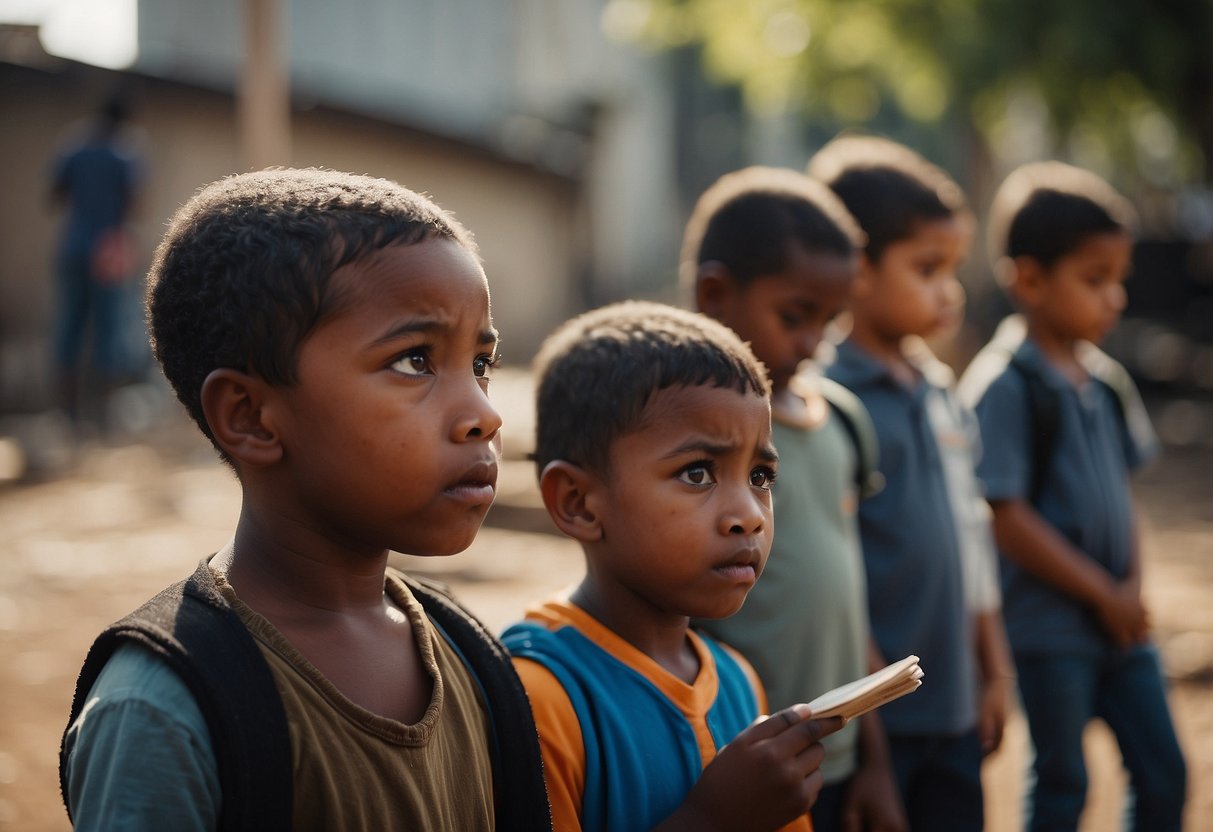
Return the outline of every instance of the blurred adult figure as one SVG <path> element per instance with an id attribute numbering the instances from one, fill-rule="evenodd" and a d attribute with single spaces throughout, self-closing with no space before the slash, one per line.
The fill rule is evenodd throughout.
<path id="1" fill-rule="evenodd" d="M 77 427 L 84 421 L 95 419 L 104 427 L 106 403 L 110 392 L 130 369 L 123 330 L 128 285 L 135 269 L 136 251 L 129 225 L 142 175 L 141 164 L 125 130 L 130 114 L 130 97 L 125 91 L 117 91 L 105 99 L 82 138 L 69 144 L 53 163 L 52 198 L 67 211 L 57 249 L 58 300 L 54 347 L 59 403 Z M 91 334 L 91 352 L 84 349 Z"/>

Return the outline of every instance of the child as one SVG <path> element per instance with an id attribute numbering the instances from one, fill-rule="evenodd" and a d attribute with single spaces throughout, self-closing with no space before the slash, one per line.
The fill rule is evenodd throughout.
<path id="1" fill-rule="evenodd" d="M 101 636 L 86 660 L 61 752 L 61 777 L 68 811 L 79 828 L 202 829 L 550 828 L 536 735 L 522 688 L 500 645 L 448 598 L 387 568 L 389 551 L 438 556 L 459 552 L 471 543 L 494 496 L 501 421 L 486 395 L 496 346 L 485 276 L 469 232 L 429 200 L 388 181 L 319 170 L 275 170 L 230 177 L 203 189 L 178 212 L 159 247 L 149 276 L 148 305 L 154 352 L 182 403 L 239 478 L 244 500 L 232 541 L 195 572 Z"/>
<path id="2" fill-rule="evenodd" d="M 625 302 L 586 313 L 563 326 L 546 341 L 536 359 L 538 378 L 536 462 L 545 506 L 559 529 L 581 543 L 587 574 L 573 590 L 532 609 L 503 635 L 532 701 L 542 746 L 554 824 L 560 830 L 736 829 L 810 828 L 806 813 L 820 785 L 821 737 L 841 727 L 842 719 L 812 720 L 803 704 L 766 718 L 763 689 L 744 658 L 688 628 L 690 617 L 726 617 L 738 609 L 764 568 L 772 537 L 771 487 L 777 459 L 771 442 L 767 379 L 749 351 L 730 330 L 702 316 L 654 303 Z"/>
<path id="3" fill-rule="evenodd" d="M 876 441 L 869 418 L 856 397 L 840 385 L 799 369 L 813 357 L 827 325 L 846 307 L 864 235 L 830 189 L 796 171 L 754 167 L 724 175 L 700 197 L 688 223 L 682 254 L 683 281 L 692 286 L 697 309 L 733 328 L 766 366 L 772 385 L 772 435 L 780 457 L 780 482 L 773 494 L 777 526 L 766 570 L 739 613 L 695 624 L 739 650 L 753 664 L 765 686 L 772 709 L 803 702 L 869 673 L 869 628 L 863 564 L 855 512 L 859 498 L 879 490 L 878 475 L 871 467 Z M 889 767 L 887 746 L 877 711 L 821 741 L 826 753 L 822 768 L 824 786 L 811 812 L 816 832 L 842 829 L 842 816 L 859 817 L 869 829 L 901 829 L 906 824 Z"/>
<path id="4" fill-rule="evenodd" d="M 957 408 L 947 368 L 910 337 L 936 334 L 955 322 L 964 298 L 954 272 L 968 251 L 970 219 L 959 188 L 943 172 L 906 147 L 875 137 L 842 137 L 823 148 L 810 163 L 809 172 L 831 186 L 868 236 L 852 295 L 852 330 L 827 373 L 859 395 L 874 421 L 886 485 L 882 492 L 859 505 L 859 524 L 867 573 L 869 608 L 876 647 L 885 660 L 915 653 L 932 679 L 919 693 L 881 709 L 894 769 L 911 829 L 981 829 L 984 815 L 980 774 L 981 758 L 999 745 L 1009 696 L 1010 664 L 993 575 L 993 552 L 972 465 L 976 427 L 968 413 Z"/>
<path id="5" fill-rule="evenodd" d="M 1150 643 L 1147 613 L 1142 603 L 1140 550 L 1128 474 L 1156 451 L 1156 439 L 1128 373 L 1093 346 L 1113 328 L 1125 303 L 1124 282 L 1131 262 L 1133 211 L 1126 201 L 1095 175 L 1059 162 L 1029 164 L 1012 173 L 999 188 L 990 213 L 990 249 L 1023 319 L 1009 320 L 965 372 L 960 391 L 975 407 L 988 448 L 978 467 L 993 509 L 995 534 L 1002 558 L 1006 622 L 1035 753 L 1030 829 L 1077 829 L 1087 785 L 1081 736 L 1091 718 L 1102 717 L 1117 737 L 1133 794 L 1134 830 L 1179 830 L 1185 795 L 1185 765 L 1171 721 L 1156 648 Z"/>

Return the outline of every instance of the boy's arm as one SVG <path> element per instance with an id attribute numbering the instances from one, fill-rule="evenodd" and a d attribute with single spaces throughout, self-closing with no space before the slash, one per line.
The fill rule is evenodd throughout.
<path id="1" fill-rule="evenodd" d="M 1132 506 L 1132 515 L 1131 546 L 1129 554 L 1129 561 L 1125 578 L 1121 582 L 1121 586 L 1125 592 L 1135 598 L 1142 607 L 1143 613 L 1139 626 L 1133 634 L 1133 641 L 1137 643 L 1145 642 L 1148 638 L 1150 626 L 1149 615 L 1142 600 L 1142 577 L 1140 517 L 1136 502 Z"/>
<path id="2" fill-rule="evenodd" d="M 1092 608 L 1115 642 L 1123 646 L 1140 641 L 1148 626 L 1145 611 L 1140 600 L 1138 582 L 1132 576 L 1140 571 L 1135 565 L 1129 579 L 1119 583 L 1105 570 L 1075 547 L 1036 512 L 1025 499 L 991 499 L 996 540 L 1002 554 L 1033 575 Z"/>
<path id="3" fill-rule="evenodd" d="M 847 788 L 842 807 L 843 828 L 864 829 L 873 832 L 903 832 L 909 828 L 890 763 L 887 738 L 878 711 L 872 711 L 859 718 L 859 764 Z"/>
<path id="4" fill-rule="evenodd" d="M 982 681 L 979 721 L 979 733 L 983 754 L 993 753 L 1000 746 L 1008 712 L 1011 695 L 1011 686 L 1015 676 L 1000 608 L 976 613 L 976 643 L 978 660 Z"/>
<path id="5" fill-rule="evenodd" d="M 155 830 L 172 829 L 176 832 L 199 832 L 216 829 L 221 799 L 217 766 L 204 718 L 188 689 L 175 673 L 145 649 L 131 645 L 118 649 L 102 671 L 79 718 L 70 726 L 65 739 L 67 798 L 76 830 L 104 829 Z"/>
<path id="6" fill-rule="evenodd" d="M 530 700 L 544 762 L 544 778 L 548 793 L 553 829 L 574 832 L 582 828 L 580 819 L 585 777 L 584 744 L 575 710 L 559 680 L 539 662 L 517 657 L 512 660 Z"/>

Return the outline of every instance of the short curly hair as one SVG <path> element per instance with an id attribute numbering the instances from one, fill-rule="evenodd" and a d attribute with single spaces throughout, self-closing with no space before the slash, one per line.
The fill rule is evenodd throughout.
<path id="1" fill-rule="evenodd" d="M 297 359 L 302 342 L 316 326 L 340 309 L 342 301 L 330 278 L 336 270 L 391 245 L 409 245 L 436 238 L 453 240 L 476 255 L 476 246 L 468 230 L 428 198 L 388 180 L 311 168 L 266 170 L 231 176 L 205 186 L 177 211 L 155 253 L 148 277 L 146 304 L 153 353 L 180 401 L 207 437 L 215 441 L 202 409 L 201 388 L 208 374 L 219 367 L 251 372 L 273 385 L 291 385 L 297 381 Z"/>
<path id="2" fill-rule="evenodd" d="M 1094 234 L 1126 232 L 1133 233 L 1136 226 L 1136 214 L 1130 203 L 1094 172 L 1056 161 L 1022 164 L 1007 176 L 997 190 L 990 209 L 987 229 L 989 253 L 996 266 L 1001 258 L 1031 257 L 1047 269 Z"/>
<path id="3" fill-rule="evenodd" d="M 687 224 L 682 247 L 680 272 L 685 287 L 692 285 L 700 264 L 713 260 L 723 263 L 742 286 L 760 277 L 784 271 L 797 244 L 807 252 L 826 252 L 849 257 L 864 247 L 865 235 L 837 196 L 826 186 L 795 170 L 762 166 L 752 166 L 723 175 L 698 198 Z"/>
<path id="4" fill-rule="evenodd" d="M 736 389 L 741 394 L 769 395 L 770 387 L 764 368 L 732 330 L 701 314 L 650 301 L 626 301 L 594 309 L 568 321 L 546 339 L 533 362 L 537 380 L 536 444 L 532 457 L 540 474 L 552 460 L 561 459 L 601 473 L 608 470 L 610 448 L 615 440 L 634 431 L 642 422 L 646 405 L 656 391 L 679 386 L 711 386 Z"/>
<path id="5" fill-rule="evenodd" d="M 808 161 L 807 174 L 828 185 L 839 197 L 867 235 L 866 255 L 872 262 L 879 261 L 888 246 L 910 237 L 921 223 L 949 219 L 970 214 L 962 189 L 947 173 L 907 146 L 881 137 L 865 135 L 843 135 L 826 144 Z"/>

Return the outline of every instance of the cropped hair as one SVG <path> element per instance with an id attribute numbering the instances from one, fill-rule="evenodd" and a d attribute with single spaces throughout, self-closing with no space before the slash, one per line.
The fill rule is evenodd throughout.
<path id="1" fill-rule="evenodd" d="M 866 254 L 872 262 L 878 261 L 888 246 L 912 236 L 922 222 L 945 220 L 969 213 L 966 200 L 960 187 L 947 173 L 910 148 L 890 140 L 873 136 L 848 135 L 834 139 L 819 150 L 810 160 L 807 171 L 810 176 L 826 184 L 838 196 L 867 235 Z"/>
<path id="2" fill-rule="evenodd" d="M 752 166 L 723 175 L 700 196 L 688 221 L 681 253 L 682 282 L 687 286 L 693 284 L 699 265 L 713 260 L 724 264 L 743 286 L 758 277 L 780 273 L 786 268 L 795 245 L 812 252 L 831 252 L 847 258 L 862 248 L 866 237 L 833 191 L 796 170 L 759 166 Z"/>
<path id="3" fill-rule="evenodd" d="M 208 438 L 214 439 L 201 407 L 201 388 L 208 374 L 219 367 L 253 373 L 273 385 L 291 385 L 297 381 L 297 359 L 302 342 L 318 325 L 340 310 L 343 300 L 330 279 L 336 270 L 392 245 L 409 245 L 436 238 L 452 240 L 477 254 L 470 232 L 427 198 L 388 180 L 318 169 L 272 169 L 227 177 L 202 188 L 178 210 L 156 251 L 148 276 L 147 309 L 153 352 L 180 401 Z"/>
<path id="4" fill-rule="evenodd" d="M 1136 214 L 1130 203 L 1099 176 L 1087 170 L 1056 161 L 1024 164 L 1007 176 L 998 189 L 992 202 L 988 222 L 988 248 L 995 263 L 1004 258 L 1031 257 L 1047 269 L 1093 234 L 1124 232 L 1133 234 L 1136 224 Z"/>
<path id="5" fill-rule="evenodd" d="M 533 362 L 537 380 L 536 444 L 532 457 L 539 473 L 553 460 L 562 459 L 594 471 L 606 472 L 612 443 L 642 426 L 646 406 L 657 391 L 674 387 L 710 386 L 733 389 L 742 394 L 769 395 L 770 385 L 763 367 L 733 330 L 699 313 L 647 301 L 626 301 L 594 309 L 566 322 L 546 339 Z"/>

